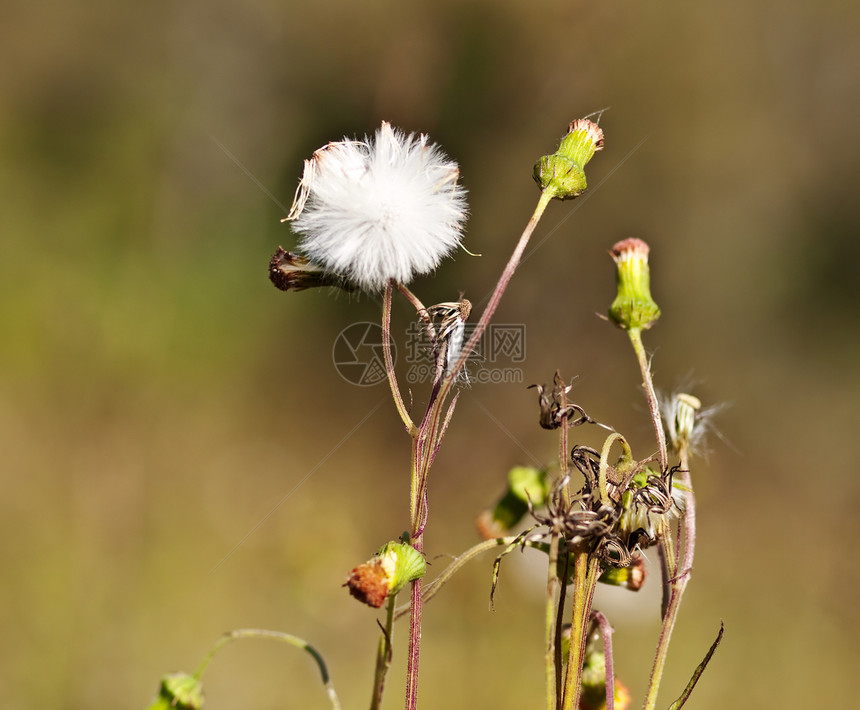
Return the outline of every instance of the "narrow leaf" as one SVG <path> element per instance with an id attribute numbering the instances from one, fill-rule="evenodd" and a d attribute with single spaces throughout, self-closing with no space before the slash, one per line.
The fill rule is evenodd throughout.
<path id="1" fill-rule="evenodd" d="M 721 626 L 717 636 L 703 660 L 696 668 L 689 682 L 681 696 L 669 707 L 669 710 L 679 710 L 686 702 L 717 648 L 722 639 L 724 631 L 724 625 L 721 621 Z"/>

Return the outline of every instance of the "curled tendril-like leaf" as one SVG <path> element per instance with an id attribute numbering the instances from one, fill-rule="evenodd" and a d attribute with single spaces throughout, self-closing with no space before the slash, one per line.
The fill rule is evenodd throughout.
<path id="1" fill-rule="evenodd" d="M 537 524 L 524 531 L 513 540 L 494 560 L 490 597 L 490 603 L 491 609 L 493 608 L 494 596 L 499 579 L 501 562 L 504 557 L 514 551 L 518 548 L 522 551 L 525 547 L 532 532 L 537 526 Z"/>
<path id="2" fill-rule="evenodd" d="M 571 461 L 575 466 L 583 475 L 589 485 L 595 485 L 599 475 L 600 453 L 591 447 L 576 445 L 571 452 Z"/>

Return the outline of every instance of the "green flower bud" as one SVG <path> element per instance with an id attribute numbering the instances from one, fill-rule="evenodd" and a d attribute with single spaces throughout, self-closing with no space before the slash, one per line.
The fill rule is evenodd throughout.
<path id="1" fill-rule="evenodd" d="M 546 479 L 546 470 L 533 467 L 519 466 L 510 470 L 508 474 L 508 487 L 491 512 L 486 511 L 478 518 L 477 527 L 482 537 L 486 539 L 500 537 L 519 523 L 527 515 L 529 500 L 535 509 L 544 505 L 548 494 Z"/>
<path id="2" fill-rule="evenodd" d="M 548 193 L 552 197 L 563 200 L 574 198 L 586 190 L 587 186 L 584 168 L 596 151 L 602 150 L 604 143 L 603 130 L 596 124 L 587 119 L 579 119 L 570 123 L 568 133 L 562 140 L 557 150 L 554 154 L 541 157 L 534 167 L 534 178 L 542 190 Z"/>
<path id="3" fill-rule="evenodd" d="M 634 591 L 639 591 L 644 584 L 646 577 L 646 569 L 643 557 L 635 557 L 629 566 L 625 567 L 608 567 L 601 575 L 597 581 L 612 586 L 619 586 Z"/>
<path id="4" fill-rule="evenodd" d="M 650 291 L 650 275 L 648 263 L 649 246 L 643 241 L 633 237 L 616 243 L 609 252 L 617 266 L 617 295 L 609 310 L 609 318 L 620 327 L 629 330 L 650 328 L 660 315 L 660 309 L 652 298 Z"/>
<path id="5" fill-rule="evenodd" d="M 383 546 L 375 557 L 352 570 L 344 586 L 348 587 L 350 594 L 360 601 L 376 608 L 380 608 L 390 596 L 396 595 L 406 584 L 423 577 L 426 571 L 426 562 L 422 554 L 406 543 L 390 542 Z"/>
<path id="6" fill-rule="evenodd" d="M 165 676 L 162 680 L 158 696 L 146 710 L 201 710 L 204 702 L 202 690 L 202 684 L 199 679 L 189 674 L 183 673 L 176 673 Z"/>

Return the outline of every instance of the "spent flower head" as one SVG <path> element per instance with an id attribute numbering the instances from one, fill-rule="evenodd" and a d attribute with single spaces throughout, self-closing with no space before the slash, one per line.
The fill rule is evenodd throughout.
<path id="1" fill-rule="evenodd" d="M 669 395 L 661 395 L 659 399 L 665 428 L 670 446 L 677 454 L 686 449 L 688 454 L 707 454 L 707 436 L 710 431 L 719 435 L 713 424 L 713 417 L 725 407 L 725 403 L 704 407 L 697 397 L 681 392 L 674 392 Z"/>
<path id="2" fill-rule="evenodd" d="M 310 261 L 366 290 L 380 290 L 391 280 L 406 283 L 416 275 L 433 271 L 442 259 L 459 245 L 467 212 L 464 188 L 458 184 L 459 168 L 426 135 L 404 134 L 384 121 L 373 137 L 329 143 L 305 162 L 303 175 L 288 219 L 301 236 L 300 249 Z"/>
<path id="3" fill-rule="evenodd" d="M 372 559 L 354 568 L 351 572 L 345 584 L 352 596 L 369 606 L 377 608 L 381 607 L 389 597 L 397 594 L 406 584 L 422 577 L 426 571 L 426 562 L 422 554 L 409 544 L 392 541 L 383 546 Z"/>

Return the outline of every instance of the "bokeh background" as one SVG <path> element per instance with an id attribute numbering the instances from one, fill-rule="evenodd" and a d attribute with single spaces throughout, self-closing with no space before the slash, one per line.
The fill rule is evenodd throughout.
<path id="1" fill-rule="evenodd" d="M 509 466 L 553 459 L 556 439 L 539 429 L 532 383 L 549 381 L 556 367 L 578 379 L 572 396 L 594 416 L 625 433 L 642 456 L 654 449 L 632 354 L 623 335 L 596 317 L 614 297 L 614 270 L 606 251 L 618 239 L 636 235 L 652 244 L 653 291 L 665 315 L 647 336 L 658 387 L 691 389 L 708 405 L 724 402 L 708 457 L 696 466 L 700 525 L 696 566 L 670 656 L 661 705 L 675 698 L 724 620 L 727 636 L 688 707 L 846 708 L 856 703 L 859 480 L 855 452 L 860 386 L 857 275 L 860 265 L 860 131 L 860 5 L 849 0 L 664 2 L 299 0 L 68 3 L 46 0 L 7 6 L 0 30 L 0 191 L 2 195 L 0 279 L 0 697 L 5 708 L 144 707 L 164 672 L 193 668 L 222 631 L 255 625 L 300 634 L 323 651 L 346 709 L 367 705 L 377 633 L 375 615 L 340 588 L 348 571 L 407 526 L 409 444 L 383 386 L 361 389 L 342 380 L 330 361 L 334 338 L 351 322 L 379 319 L 377 301 L 320 291 L 284 295 L 266 281 L 266 264 L 275 247 L 296 245 L 284 216 L 307 156 L 327 141 L 372 132 L 382 119 L 430 135 L 460 164 L 472 211 L 464 251 L 413 287 L 427 304 L 455 298 L 461 289 L 477 304 L 493 285 L 538 197 L 530 172 L 536 158 L 554 149 L 569 120 L 605 108 L 606 147 L 589 166 L 590 193 L 579 201 L 553 204 L 499 310 L 499 322 L 527 324 L 523 383 L 465 389 L 432 480 L 428 552 L 437 567 L 476 540 L 472 520 L 501 490 Z M 424 707 L 521 708 L 542 704 L 541 562 L 527 553 L 506 566 L 494 613 L 488 610 L 491 556 L 470 565 L 427 610 L 421 685 Z M 265 642 L 244 641 L 225 651 L 207 672 L 207 707 L 328 707 L 313 666 L 302 653 Z M 656 588 L 607 595 L 597 599 L 614 624 L 618 672 L 640 702 L 658 629 Z M 401 630 L 386 706 L 401 703 L 405 632 Z M 394 326 L 406 330 L 411 316 L 401 301 Z"/>

